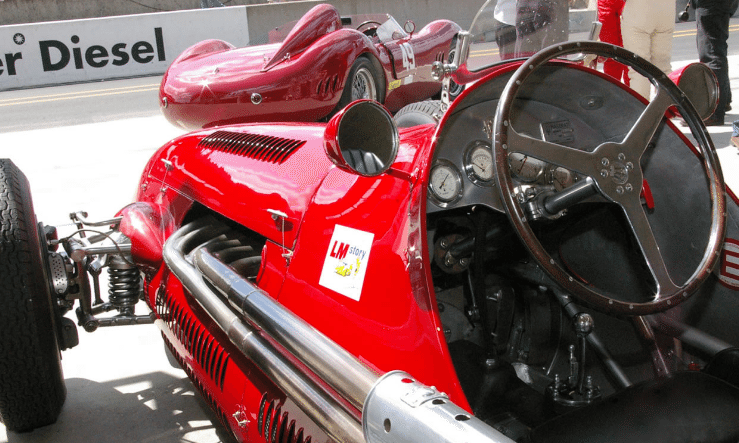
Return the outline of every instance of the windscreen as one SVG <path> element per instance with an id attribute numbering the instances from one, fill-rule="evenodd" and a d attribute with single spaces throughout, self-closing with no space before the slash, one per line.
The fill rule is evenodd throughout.
<path id="1" fill-rule="evenodd" d="M 582 6 L 573 0 L 487 0 L 476 14 L 469 31 L 473 36 L 467 68 L 474 71 L 508 59 L 529 57 L 541 49 L 556 43 L 571 40 L 585 40 L 591 37 L 592 22 L 595 21 L 595 10 L 573 9 Z"/>

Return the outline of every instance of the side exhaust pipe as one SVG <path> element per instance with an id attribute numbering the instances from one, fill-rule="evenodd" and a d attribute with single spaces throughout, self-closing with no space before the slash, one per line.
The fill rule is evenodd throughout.
<path id="1" fill-rule="evenodd" d="M 356 443 L 451 442 L 467 441 L 509 443 L 513 441 L 451 402 L 446 395 L 413 379 L 409 374 L 401 371 L 392 371 L 380 376 L 338 345 L 240 275 L 217 257 L 219 248 L 227 239 L 230 228 L 212 218 L 204 218 L 184 226 L 173 234 L 165 244 L 163 256 L 167 265 L 199 304 L 227 335 L 232 343 L 268 377 L 298 404 L 303 411 L 335 441 Z M 326 388 L 316 383 L 292 362 L 298 360 L 331 388 Z"/>

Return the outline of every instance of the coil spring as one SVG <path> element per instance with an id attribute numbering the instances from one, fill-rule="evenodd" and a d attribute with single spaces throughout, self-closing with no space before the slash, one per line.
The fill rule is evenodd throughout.
<path id="1" fill-rule="evenodd" d="M 117 256 L 111 256 L 109 263 L 109 302 L 113 305 L 120 311 L 129 313 L 133 311 L 133 307 L 138 301 L 141 290 L 141 277 L 138 268 L 125 260 L 121 257 Z"/>

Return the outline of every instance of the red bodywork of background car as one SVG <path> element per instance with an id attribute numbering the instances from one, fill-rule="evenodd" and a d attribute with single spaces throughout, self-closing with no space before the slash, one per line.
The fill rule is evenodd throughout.
<path id="1" fill-rule="evenodd" d="M 160 104 L 167 119 L 175 125 L 191 129 L 234 123 L 272 121 L 318 121 L 336 110 L 353 64 L 359 57 L 366 57 L 374 65 L 379 99 L 392 112 L 407 104 L 430 97 L 440 92 L 441 84 L 431 78 L 431 63 L 446 60 L 454 38 L 460 30 L 459 26 L 449 20 L 438 20 L 430 23 L 417 33 L 384 43 L 372 39 L 354 28 L 362 23 L 357 19 L 342 28 L 342 20 L 334 6 L 323 4 L 312 8 L 295 26 L 283 42 L 242 48 L 217 40 L 204 41 L 189 48 L 175 60 L 164 75 L 160 89 Z M 253 103 L 252 94 L 259 94 L 259 104 Z"/>

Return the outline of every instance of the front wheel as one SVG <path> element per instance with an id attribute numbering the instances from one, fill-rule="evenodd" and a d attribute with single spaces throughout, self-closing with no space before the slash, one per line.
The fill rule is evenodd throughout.
<path id="1" fill-rule="evenodd" d="M 55 422 L 61 410 L 66 395 L 56 331 L 52 296 L 45 270 L 39 230 L 32 204 L 29 184 L 24 174 L 8 159 L 0 159 L 0 418 L 8 430 L 16 432 L 28 431 Z"/>
<path id="2" fill-rule="evenodd" d="M 355 61 L 350 70 L 342 94 L 337 110 L 343 109 L 347 105 L 355 100 L 364 99 L 368 99 L 381 102 L 382 100 L 378 86 L 380 85 L 379 76 L 371 61 L 364 57 L 360 57 Z"/>

